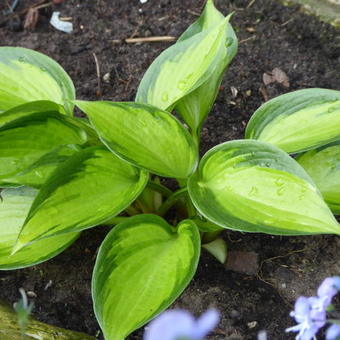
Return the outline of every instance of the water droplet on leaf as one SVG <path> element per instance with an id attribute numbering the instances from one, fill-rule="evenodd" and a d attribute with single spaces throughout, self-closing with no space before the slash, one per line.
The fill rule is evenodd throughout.
<path id="1" fill-rule="evenodd" d="M 285 190 L 284 187 L 280 187 L 277 191 L 277 195 L 280 196 L 282 196 L 283 195 Z"/>
<path id="2" fill-rule="evenodd" d="M 258 188 L 255 186 L 253 186 L 249 192 L 248 196 L 249 195 L 250 196 L 254 196 L 258 194 Z"/>
<path id="3" fill-rule="evenodd" d="M 232 45 L 234 41 L 232 38 L 227 38 L 226 41 L 225 46 L 228 47 Z"/>
<path id="4" fill-rule="evenodd" d="M 186 81 L 182 80 L 180 81 L 179 81 L 177 85 L 178 89 L 183 90 L 185 89 L 186 85 Z"/>
<path id="5" fill-rule="evenodd" d="M 161 101 L 167 102 L 168 100 L 168 93 L 166 92 L 164 92 L 161 98 L 163 100 Z"/>
<path id="6" fill-rule="evenodd" d="M 282 178 L 278 178 L 275 182 L 275 184 L 279 187 L 283 186 L 284 184 L 284 182 Z"/>

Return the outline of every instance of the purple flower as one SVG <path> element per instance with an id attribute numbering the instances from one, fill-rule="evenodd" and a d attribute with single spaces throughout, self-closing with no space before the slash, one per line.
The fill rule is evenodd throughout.
<path id="1" fill-rule="evenodd" d="M 294 311 L 290 315 L 294 317 L 298 325 L 291 327 L 286 330 L 288 333 L 289 331 L 298 332 L 295 340 L 309 340 L 313 338 L 320 328 L 326 324 L 326 313 L 327 307 L 331 304 L 333 297 L 337 294 L 340 289 L 340 277 L 331 277 L 324 280 L 318 289 L 317 296 L 307 298 L 303 296 L 299 297 L 296 302 Z M 330 332 L 338 330 L 336 327 L 330 326 Z M 335 338 L 329 338 L 330 340 Z"/>
<path id="2" fill-rule="evenodd" d="M 298 332 L 295 340 L 311 340 L 319 330 L 319 329 L 325 325 L 326 321 L 326 314 L 325 310 L 320 310 L 314 307 L 315 302 L 319 299 L 315 297 L 309 298 L 302 296 L 296 300 L 294 311 L 289 314 L 294 317 L 298 325 L 286 329 L 286 332 L 291 332 L 289 331 Z"/>
<path id="3" fill-rule="evenodd" d="M 188 312 L 184 310 L 170 310 L 165 312 L 150 323 L 145 332 L 144 336 L 144 340 L 177 340 L 181 339 L 194 340 L 202 340 L 209 332 L 215 328 L 219 320 L 219 315 L 218 311 L 214 309 L 210 309 L 199 317 L 197 320 Z"/>
<path id="4" fill-rule="evenodd" d="M 340 277 L 329 277 L 324 280 L 318 289 L 317 294 L 320 300 L 320 302 L 323 307 L 319 307 L 326 309 L 331 303 L 333 297 L 337 294 L 340 289 Z"/>
<path id="5" fill-rule="evenodd" d="M 340 325 L 338 324 L 333 324 L 327 329 L 326 336 L 326 340 L 334 340 L 340 337 Z"/>

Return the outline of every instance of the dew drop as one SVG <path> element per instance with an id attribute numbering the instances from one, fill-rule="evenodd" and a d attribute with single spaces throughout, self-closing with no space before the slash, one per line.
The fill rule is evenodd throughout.
<path id="1" fill-rule="evenodd" d="M 283 195 L 285 190 L 284 187 L 280 187 L 277 191 L 277 195 L 280 196 L 282 196 Z"/>
<path id="2" fill-rule="evenodd" d="M 251 196 L 256 196 L 258 193 L 258 188 L 255 186 L 253 186 L 249 192 L 248 195 Z"/>
<path id="3" fill-rule="evenodd" d="M 232 45 L 234 41 L 232 38 L 227 38 L 226 41 L 225 46 L 228 47 Z"/>
<path id="4" fill-rule="evenodd" d="M 180 80 L 182 81 L 179 81 L 177 85 L 178 89 L 183 90 L 185 89 L 186 85 L 186 81 L 184 80 Z"/>
<path id="5" fill-rule="evenodd" d="M 302 193 L 299 197 L 299 200 L 303 200 L 305 197 L 304 193 L 303 195 Z"/>
<path id="6" fill-rule="evenodd" d="M 161 98 L 163 100 L 161 101 L 167 102 L 168 100 L 168 93 L 166 92 L 164 92 Z"/>
<path id="7" fill-rule="evenodd" d="M 44 176 L 41 174 L 42 173 L 36 170 L 34 172 L 37 177 L 41 178 Z"/>
<path id="8" fill-rule="evenodd" d="M 42 67 L 39 69 L 43 72 L 46 72 L 48 70 L 44 67 Z"/>
<path id="9" fill-rule="evenodd" d="M 25 63 L 26 61 L 26 57 L 22 56 L 23 57 L 19 57 L 18 61 L 22 63 Z"/>
<path id="10" fill-rule="evenodd" d="M 147 124 L 144 120 L 140 120 L 140 124 L 144 127 L 148 126 L 147 125 Z"/>
<path id="11" fill-rule="evenodd" d="M 284 184 L 284 182 L 282 178 L 278 178 L 275 182 L 275 184 L 279 187 L 283 186 Z"/>

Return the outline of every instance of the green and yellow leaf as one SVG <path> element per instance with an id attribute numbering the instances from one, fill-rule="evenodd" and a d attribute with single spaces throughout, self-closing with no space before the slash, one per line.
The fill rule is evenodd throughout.
<path id="1" fill-rule="evenodd" d="M 210 76 L 203 84 L 180 100 L 176 106 L 176 111 L 177 110 L 196 136 L 198 136 L 201 128 L 214 103 L 220 88 L 223 75 L 225 71 L 237 52 L 238 44 L 237 38 L 232 26 L 228 23 L 226 30 L 225 44 L 224 51 L 216 65 L 215 70 L 211 72 Z M 212 0 L 209 0 L 200 18 L 186 30 L 178 40 L 178 43 L 190 38 L 196 34 L 207 31 L 221 23 L 225 19 L 224 15 L 215 8 Z"/>
<path id="2" fill-rule="evenodd" d="M 116 226 L 108 235 L 100 248 L 93 275 L 92 292 L 96 316 L 103 331 L 106 340 L 120 340 L 124 338 L 134 330 L 140 327 L 169 306 L 182 292 L 191 280 L 196 270 L 200 253 L 200 238 L 198 230 L 194 223 L 189 220 L 184 220 L 175 228 L 171 226 L 163 219 L 154 215 L 141 215 L 132 218 Z"/>
<path id="3" fill-rule="evenodd" d="M 246 138 L 255 139 L 270 143 L 280 148 L 289 153 L 295 153 L 305 151 L 331 143 L 340 139 L 340 91 L 314 88 L 316 89 L 310 89 L 300 90 L 277 97 L 269 101 L 260 107 L 254 114 L 248 124 L 246 131 Z"/>
<path id="4" fill-rule="evenodd" d="M 19 251 L 15 254 L 11 255 L 12 249 L 16 242 L 22 226 L 33 202 L 37 194 L 37 190 L 25 187 L 14 189 L 6 189 L 1 192 L 0 207 L 0 270 L 5 270 L 21 268 L 34 265 L 50 259 L 60 253 L 75 241 L 80 233 L 70 233 L 66 235 L 62 235 L 39 241 Z"/>
<path id="5" fill-rule="evenodd" d="M 340 142 L 337 142 L 318 149 L 312 150 L 300 155 L 297 160 L 299 163 L 311 177 L 321 192 L 326 202 L 332 210 L 334 214 L 340 214 Z"/>
<path id="6" fill-rule="evenodd" d="M 137 92 L 136 101 L 142 103 L 150 104 L 164 110 L 171 111 L 177 101 L 196 89 L 206 81 L 215 70 L 220 60 L 225 54 L 226 29 L 228 24 L 228 17 L 210 29 L 196 34 L 189 38 L 177 43 L 166 50 L 158 57 L 154 61 L 146 72 L 141 82 Z"/>
<path id="7" fill-rule="evenodd" d="M 200 213 L 213 222 L 225 228 L 249 232 L 260 232 L 281 235 L 296 235 L 329 233 L 340 234 L 340 227 L 312 180 L 298 163 L 286 153 L 267 143 L 250 140 L 228 142 L 217 146 L 210 150 L 203 158 L 196 173 L 189 180 L 188 186 L 191 199 Z"/>
<path id="8" fill-rule="evenodd" d="M 39 164 L 44 161 L 44 158 L 64 146 L 72 144 L 84 145 L 88 139 L 87 134 L 84 129 L 79 126 L 75 123 L 73 118 L 52 111 L 50 112 L 37 112 L 22 116 L 16 119 L 12 119 L 7 115 L 8 121 L 0 127 L 0 185 L 11 183 L 30 184 L 25 182 L 20 182 L 19 177 L 16 181 L 16 175 L 20 176 L 26 173 Z M 45 179 L 42 173 L 32 171 L 29 180 L 35 181 L 39 183 Z M 13 112 L 13 116 L 17 117 L 17 112 Z M 66 148 L 69 151 L 72 147 Z"/>
<path id="9" fill-rule="evenodd" d="M 75 90 L 71 79 L 59 64 L 47 56 L 38 52 L 28 49 L 20 47 L 0 47 L 0 112 L 5 111 L 21 104 L 33 101 L 42 100 L 47 100 L 52 101 L 63 106 L 67 114 L 72 115 L 73 109 L 73 104 L 69 101 L 75 99 Z"/>
<path id="10" fill-rule="evenodd" d="M 145 169 L 159 175 L 167 177 L 185 178 L 192 174 L 197 165 L 198 153 L 197 148 L 193 139 L 188 132 L 177 119 L 167 112 L 158 109 L 152 106 L 138 103 L 132 103 L 98 102 L 76 101 L 76 105 L 88 115 L 92 124 L 99 135 L 102 141 L 110 150 L 123 159 L 137 166 Z"/>
<path id="11" fill-rule="evenodd" d="M 148 180 L 148 173 L 140 170 L 121 160 L 103 147 L 92 147 L 76 153 L 71 157 L 55 171 L 41 188 L 33 203 L 19 236 L 15 251 L 33 242 L 53 236 L 83 230 L 100 224 L 117 215 L 133 202 L 142 191 Z"/>

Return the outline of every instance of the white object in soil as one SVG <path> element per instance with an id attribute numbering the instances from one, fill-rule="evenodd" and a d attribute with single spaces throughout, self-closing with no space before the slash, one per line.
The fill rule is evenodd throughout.
<path id="1" fill-rule="evenodd" d="M 50 24 L 55 28 L 66 33 L 71 33 L 73 30 L 73 24 L 69 22 L 63 21 L 59 19 L 60 15 L 60 12 L 53 12 L 52 16 L 50 20 Z"/>

